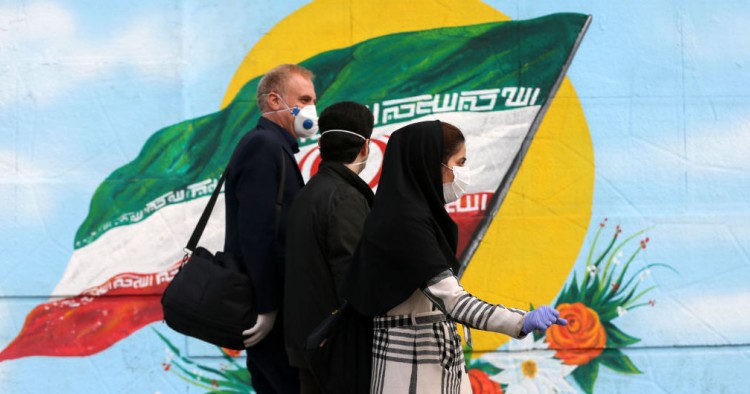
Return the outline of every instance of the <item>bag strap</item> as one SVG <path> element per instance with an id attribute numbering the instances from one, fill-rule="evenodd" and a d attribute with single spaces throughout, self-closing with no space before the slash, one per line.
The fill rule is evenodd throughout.
<path id="1" fill-rule="evenodd" d="M 217 200 L 226 177 L 229 168 L 227 167 L 220 178 L 206 206 L 203 211 L 199 220 L 184 250 L 186 254 L 192 253 L 195 249 L 199 240 L 200 239 Z"/>
<path id="2" fill-rule="evenodd" d="M 208 220 L 211 215 L 227 175 L 228 167 L 227 167 L 220 178 L 206 206 L 203 211 L 199 220 L 184 250 L 186 254 L 191 254 L 195 249 L 207 225 Z M 280 183 L 277 195 L 275 210 L 275 214 L 276 218 L 275 223 L 274 238 L 278 237 L 278 232 L 280 224 L 281 209 L 283 205 L 283 196 L 285 185 L 286 162 L 283 149 L 281 150 L 282 170 L 280 176 Z"/>

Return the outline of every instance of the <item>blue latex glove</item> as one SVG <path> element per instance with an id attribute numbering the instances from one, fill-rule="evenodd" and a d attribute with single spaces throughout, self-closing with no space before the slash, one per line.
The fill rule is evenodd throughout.
<path id="1" fill-rule="evenodd" d="M 525 335 L 534 330 L 544 331 L 549 328 L 552 324 L 567 325 L 567 320 L 559 317 L 560 313 L 555 309 L 546 305 L 543 305 L 538 308 L 526 314 L 524 319 L 522 331 Z"/>

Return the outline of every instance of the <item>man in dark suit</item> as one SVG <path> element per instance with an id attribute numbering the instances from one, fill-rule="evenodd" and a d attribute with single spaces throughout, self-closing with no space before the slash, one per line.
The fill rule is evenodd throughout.
<path id="1" fill-rule="evenodd" d="M 290 363 L 300 371 L 301 394 L 323 393 L 319 384 L 330 386 L 328 382 L 316 381 L 305 358 L 304 347 L 308 335 L 334 310 L 342 304 L 341 288 L 373 199 L 373 193 L 369 185 L 357 175 L 363 170 L 369 153 L 369 144 L 374 122 L 373 114 L 363 105 L 353 102 L 338 102 L 323 110 L 320 119 L 321 136 L 319 144 L 322 161 L 318 171 L 301 191 L 291 207 L 288 228 L 286 275 L 284 299 L 285 336 Z M 359 392 L 354 387 L 348 386 L 345 392 Z M 350 369 L 339 371 L 345 374 L 354 372 Z M 356 350 L 349 347 L 348 352 Z"/>
<path id="2" fill-rule="evenodd" d="M 226 210 L 226 228 L 225 251 L 242 257 L 253 283 L 258 317 L 255 325 L 244 331 L 248 370 L 251 374 L 253 388 L 259 393 L 298 393 L 299 387 L 297 370 L 289 366 L 283 339 L 282 307 L 286 233 L 284 224 L 291 203 L 304 183 L 294 155 L 299 149 L 296 138 L 312 136 L 317 130 L 316 95 L 312 81 L 313 75 L 308 69 L 294 65 L 281 65 L 269 71 L 259 82 L 257 96 L 258 103 L 262 116 L 255 127 L 241 139 L 232 156 L 228 169 L 225 192 Z"/>

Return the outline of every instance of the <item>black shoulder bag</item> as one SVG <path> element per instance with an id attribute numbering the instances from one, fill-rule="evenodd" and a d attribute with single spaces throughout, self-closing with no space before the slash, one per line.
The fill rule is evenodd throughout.
<path id="1" fill-rule="evenodd" d="M 241 257 L 228 253 L 218 252 L 214 255 L 203 247 L 197 247 L 198 242 L 206 226 L 226 177 L 226 169 L 217 184 L 185 248 L 186 255 L 182 266 L 165 290 L 161 300 L 165 322 L 169 327 L 178 332 L 210 343 L 221 347 L 238 350 L 245 349 L 242 332 L 254 325 L 257 315 L 254 307 L 255 299 L 252 283 Z M 286 169 L 286 160 L 282 151 L 282 167 L 275 209 L 275 237 L 279 229 Z"/>
<path id="2" fill-rule="evenodd" d="M 345 393 L 369 393 L 371 376 L 372 361 L 373 321 L 372 317 L 359 314 L 349 303 L 345 303 L 324 320 L 318 326 L 307 338 L 305 346 L 305 354 L 309 368 L 316 381 L 323 392 L 332 394 Z"/>

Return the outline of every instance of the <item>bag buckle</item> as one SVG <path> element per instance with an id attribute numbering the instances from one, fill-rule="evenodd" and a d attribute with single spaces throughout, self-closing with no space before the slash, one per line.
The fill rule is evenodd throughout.
<path id="1" fill-rule="evenodd" d="M 184 248 L 183 249 L 184 254 L 185 253 L 181 261 L 180 265 L 183 266 L 189 259 L 192 254 L 192 251 L 186 247 Z"/>

